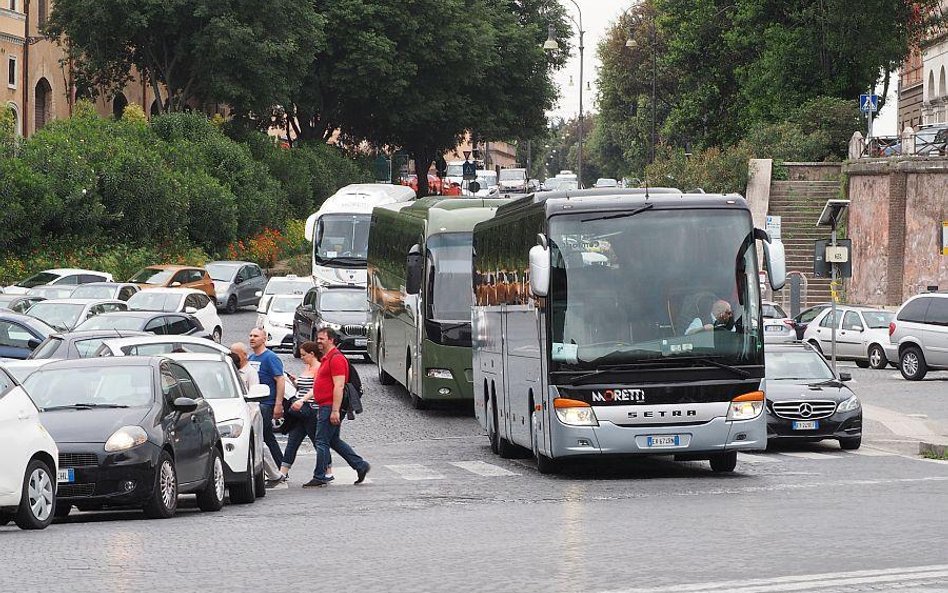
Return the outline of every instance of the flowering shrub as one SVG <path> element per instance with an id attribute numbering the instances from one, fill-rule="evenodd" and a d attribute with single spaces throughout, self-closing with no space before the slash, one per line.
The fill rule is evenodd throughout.
<path id="1" fill-rule="evenodd" d="M 287 240 L 279 230 L 266 228 L 261 232 L 247 241 L 239 240 L 228 245 L 226 252 L 228 259 L 251 261 L 263 267 L 270 268 L 279 260 L 283 253 L 287 244 Z"/>

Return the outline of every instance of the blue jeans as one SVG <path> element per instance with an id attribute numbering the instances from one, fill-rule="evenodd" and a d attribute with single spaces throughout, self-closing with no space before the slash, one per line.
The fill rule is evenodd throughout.
<path id="1" fill-rule="evenodd" d="M 317 405 L 312 402 L 305 402 L 298 412 L 289 407 L 285 408 L 287 416 L 295 419 L 296 423 L 289 434 L 286 449 L 283 455 L 282 467 L 290 468 L 294 463 L 300 446 L 305 438 L 309 437 L 315 448 L 317 444 L 316 436 L 317 420 Z M 326 464 L 331 465 L 331 456 Z"/>
<path id="2" fill-rule="evenodd" d="M 330 448 L 343 457 L 350 467 L 358 471 L 363 471 L 368 468 L 368 463 L 362 458 L 346 443 L 340 437 L 340 431 L 341 425 L 330 424 L 331 406 L 319 406 L 317 413 L 316 441 L 317 457 L 316 466 L 314 472 L 314 479 L 326 481 L 326 468 L 329 464 Z"/>
<path id="3" fill-rule="evenodd" d="M 283 459 L 283 455 L 275 436 L 272 423 L 273 413 L 275 404 L 265 404 L 261 403 L 259 406 L 263 423 L 263 439 L 271 454 L 275 462 L 278 466 L 282 464 Z"/>

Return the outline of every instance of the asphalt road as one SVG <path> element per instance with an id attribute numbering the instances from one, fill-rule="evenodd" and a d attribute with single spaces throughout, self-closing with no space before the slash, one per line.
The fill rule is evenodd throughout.
<path id="1" fill-rule="evenodd" d="M 275 489 L 251 506 L 226 506 L 221 513 L 201 514 L 190 502 L 174 520 L 148 521 L 137 512 L 78 513 L 40 533 L 0 527 L 0 591 L 77 592 L 165 590 L 215 592 L 315 590 L 350 591 L 660 591 L 670 593 L 702 591 L 770 592 L 775 591 L 948 591 L 948 559 L 943 548 L 948 525 L 948 463 L 895 454 L 871 444 L 853 453 L 829 443 L 741 456 L 736 473 L 712 474 L 706 462 L 681 463 L 667 458 L 601 463 L 553 477 L 539 475 L 529 460 L 502 460 L 491 454 L 486 440 L 466 406 L 413 411 L 403 390 L 379 385 L 369 364 L 361 367 L 368 394 L 365 414 L 344 425 L 343 436 L 374 466 L 365 485 L 353 486 L 354 472 L 337 464 L 335 483 L 323 489 L 303 490 L 315 459 L 310 448 L 300 457 L 287 487 Z M 936 416 L 948 405 L 944 378 L 911 385 L 887 372 L 854 370 L 856 390 L 864 400 L 919 409 Z M 255 318 L 250 311 L 225 318 L 225 341 L 245 338 Z M 296 372 L 301 364 L 285 355 L 290 370 Z"/>

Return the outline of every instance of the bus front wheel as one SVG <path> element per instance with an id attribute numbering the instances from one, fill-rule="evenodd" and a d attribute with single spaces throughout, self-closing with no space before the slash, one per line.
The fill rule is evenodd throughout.
<path id="1" fill-rule="evenodd" d="M 555 460 L 540 453 L 536 453 L 536 458 L 537 466 L 539 473 L 546 475 L 556 474 L 560 472 L 563 464 L 558 460 Z"/>
<path id="2" fill-rule="evenodd" d="M 710 458 L 710 464 L 712 471 L 719 473 L 732 472 L 736 468 L 737 458 L 737 451 L 731 451 L 716 455 Z"/>

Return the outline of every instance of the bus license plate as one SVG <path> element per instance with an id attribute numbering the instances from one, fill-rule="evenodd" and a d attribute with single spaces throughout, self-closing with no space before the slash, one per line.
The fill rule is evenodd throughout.
<path id="1" fill-rule="evenodd" d="M 354 341 L 356 347 L 365 347 L 367 344 L 367 339 L 365 338 L 356 338 Z"/>
<path id="2" fill-rule="evenodd" d="M 663 436 L 651 436 L 647 437 L 646 444 L 648 448 L 670 447 L 679 446 L 680 442 L 680 435 L 665 435 Z"/>
<path id="3" fill-rule="evenodd" d="M 64 469 L 58 469 L 57 474 L 57 479 L 58 483 L 70 483 L 75 481 L 74 470 L 70 468 Z"/>
<path id="4" fill-rule="evenodd" d="M 794 421 L 792 424 L 792 430 L 815 430 L 819 428 L 819 421 L 814 420 L 810 421 Z"/>

